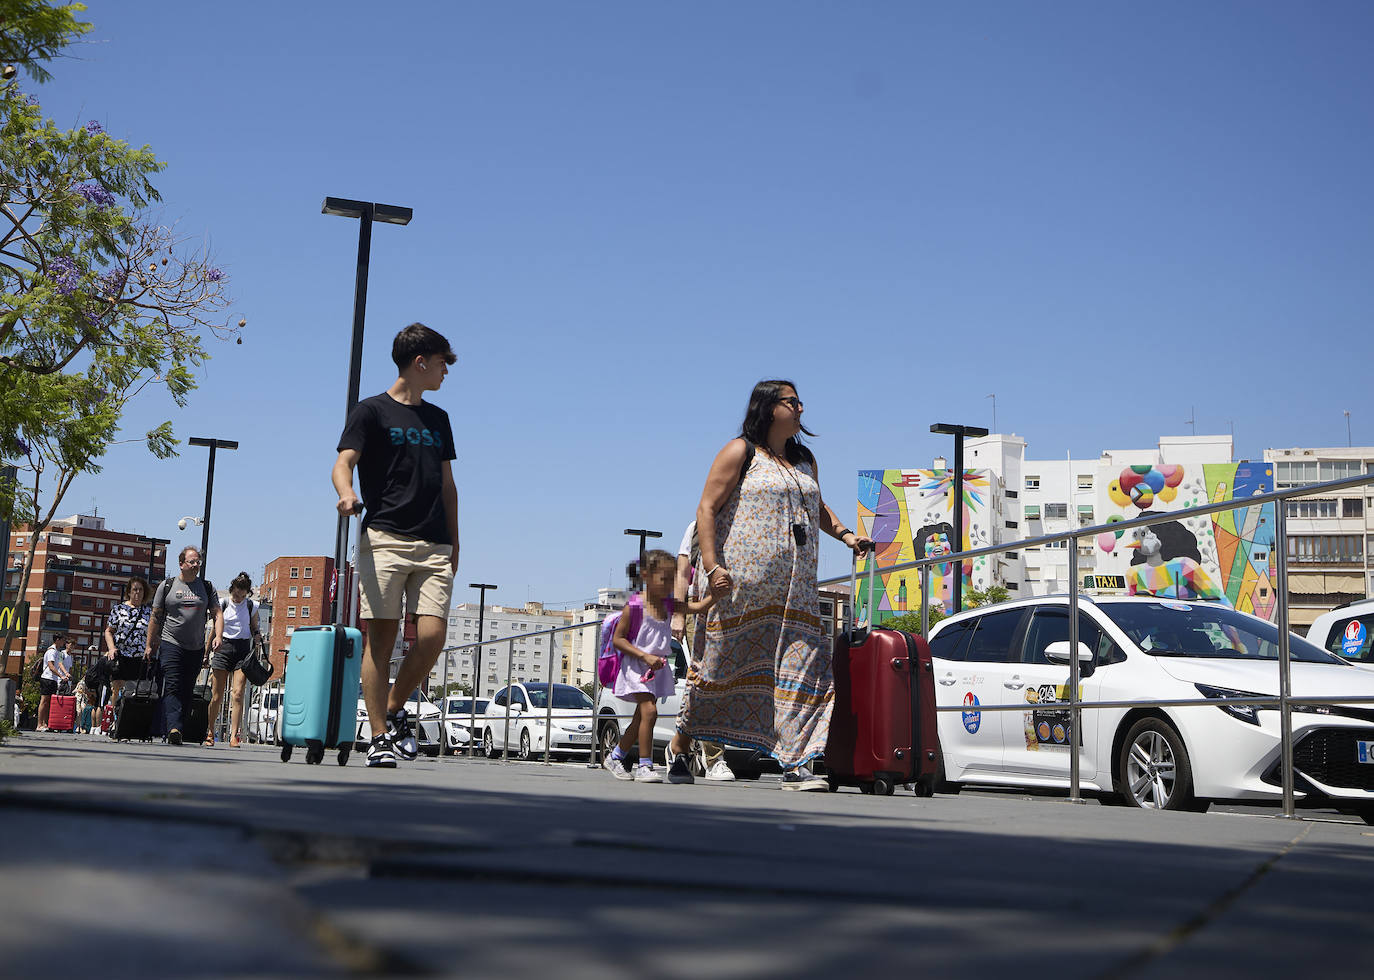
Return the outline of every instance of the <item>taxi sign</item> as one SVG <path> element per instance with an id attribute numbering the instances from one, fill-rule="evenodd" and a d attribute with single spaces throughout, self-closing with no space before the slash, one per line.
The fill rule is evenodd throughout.
<path id="1" fill-rule="evenodd" d="M 1102 575 L 1090 574 L 1083 577 L 1083 589 L 1110 589 L 1123 590 L 1127 588 L 1125 576 L 1119 575 Z"/>
<path id="2" fill-rule="evenodd" d="M 1353 620 L 1346 625 L 1342 639 L 1342 654 L 1347 657 L 1356 657 L 1364 647 L 1367 636 L 1366 626 L 1359 620 Z"/>

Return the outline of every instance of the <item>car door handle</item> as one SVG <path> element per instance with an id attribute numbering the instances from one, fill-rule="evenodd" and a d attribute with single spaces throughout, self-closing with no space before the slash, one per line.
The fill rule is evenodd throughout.
<path id="1" fill-rule="evenodd" d="M 1014 690 L 1021 690 L 1025 685 L 1018 675 L 1014 675 L 1009 679 L 1004 682 L 1004 687 Z"/>
<path id="2" fill-rule="evenodd" d="M 940 677 L 939 682 L 943 686 L 952 686 L 957 682 L 952 672 L 948 672 Z"/>

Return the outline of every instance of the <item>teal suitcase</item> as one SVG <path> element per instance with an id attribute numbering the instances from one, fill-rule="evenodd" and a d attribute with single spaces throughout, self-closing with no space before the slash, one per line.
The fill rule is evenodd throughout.
<path id="1" fill-rule="evenodd" d="M 326 750 L 338 747 L 338 765 L 346 765 L 354 744 L 363 649 L 362 635 L 358 629 L 328 625 L 298 628 L 292 633 L 284 679 L 285 691 L 282 704 L 282 762 L 289 761 L 294 747 L 305 746 L 307 764 L 320 764 Z"/>

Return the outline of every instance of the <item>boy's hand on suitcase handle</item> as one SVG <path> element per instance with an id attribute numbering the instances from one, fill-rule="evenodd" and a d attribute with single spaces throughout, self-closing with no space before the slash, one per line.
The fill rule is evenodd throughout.
<path id="1" fill-rule="evenodd" d="M 362 512 L 363 505 L 360 499 L 355 494 L 351 493 L 340 497 L 336 505 L 337 511 L 344 516 L 351 516 Z"/>

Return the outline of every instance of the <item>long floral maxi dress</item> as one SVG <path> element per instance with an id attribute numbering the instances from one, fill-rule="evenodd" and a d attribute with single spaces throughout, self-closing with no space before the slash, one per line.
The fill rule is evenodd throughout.
<path id="1" fill-rule="evenodd" d="M 732 577 L 734 590 L 711 607 L 698 634 L 700 681 L 684 695 L 681 728 L 691 736 L 709 741 L 763 750 L 789 769 L 824 753 L 833 702 L 831 647 L 820 626 L 817 576 L 820 494 L 813 465 L 805 462 L 790 470 L 759 451 L 736 491 L 731 494 L 715 519 L 717 555 Z M 797 544 L 792 525 L 805 521 L 806 542 Z"/>

